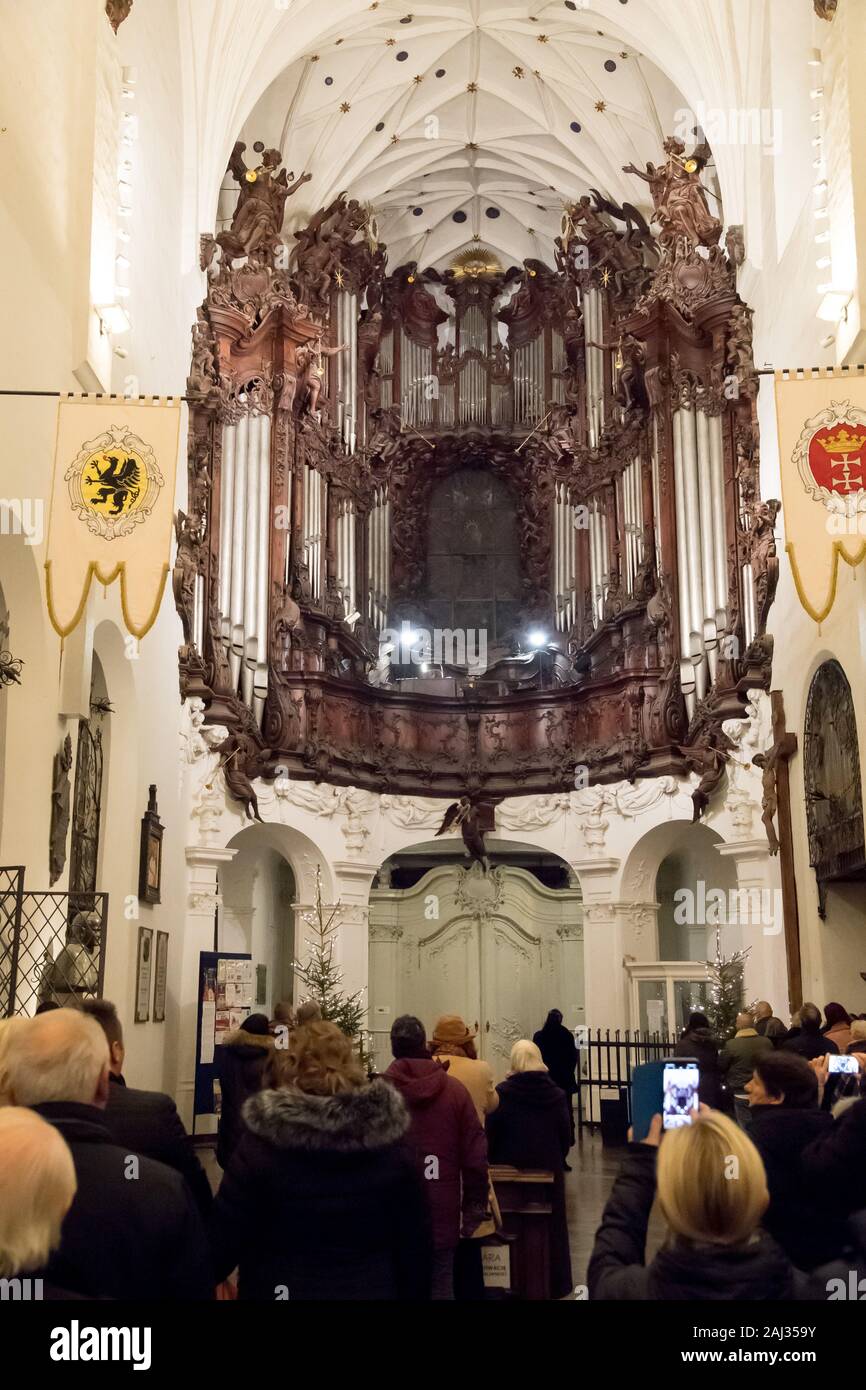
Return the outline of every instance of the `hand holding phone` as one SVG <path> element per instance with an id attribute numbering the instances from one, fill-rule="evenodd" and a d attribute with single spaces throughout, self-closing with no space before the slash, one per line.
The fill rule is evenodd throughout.
<path id="1" fill-rule="evenodd" d="M 830 1055 L 828 1058 L 828 1070 L 830 1074 L 849 1074 L 858 1075 L 860 1069 L 858 1060 L 855 1055 Z"/>
<path id="2" fill-rule="evenodd" d="M 665 1130 L 690 1125 L 698 1112 L 700 1072 L 697 1061 L 688 1059 L 665 1062 L 663 1074 L 663 1125 Z"/>

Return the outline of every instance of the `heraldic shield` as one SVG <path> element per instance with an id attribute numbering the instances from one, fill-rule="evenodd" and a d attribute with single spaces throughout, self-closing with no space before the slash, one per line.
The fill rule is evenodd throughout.
<path id="1" fill-rule="evenodd" d="M 776 395 L 786 546 L 800 603 L 817 623 L 828 617 L 836 598 L 840 558 L 853 568 L 866 557 L 866 377 L 862 372 L 824 371 L 796 375 L 776 374 Z"/>
<path id="2" fill-rule="evenodd" d="M 140 638 L 152 626 L 158 611 L 169 566 L 180 419 L 180 402 L 155 398 L 138 401 L 119 399 L 93 400 L 85 397 L 60 400 L 46 567 L 48 609 L 53 626 L 63 637 L 74 629 L 84 610 L 93 576 L 107 586 L 119 575 L 124 619 L 129 632 Z"/>

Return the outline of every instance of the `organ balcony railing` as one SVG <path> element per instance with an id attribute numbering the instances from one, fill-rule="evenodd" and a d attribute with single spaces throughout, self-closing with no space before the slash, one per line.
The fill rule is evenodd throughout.
<path id="1" fill-rule="evenodd" d="M 297 235 L 305 254 L 286 271 L 267 253 L 210 262 L 208 292 L 194 331 L 188 513 L 179 514 L 174 590 L 183 623 L 182 688 L 207 700 L 209 718 L 232 729 L 234 768 L 267 768 L 278 760 L 300 774 L 384 789 L 499 795 L 568 785 L 579 765 L 601 779 L 697 767 L 720 779 L 725 720 L 742 712 L 748 687 L 768 682 L 771 649 L 765 626 L 777 576 L 773 527 L 777 504 L 760 500 L 750 313 L 736 293 L 736 256 L 711 245 L 616 228 L 609 214 L 582 208 L 555 249 L 556 270 L 537 260 L 504 272 L 494 264 L 438 272 L 409 263 L 386 274 L 385 248 L 358 235 L 356 205 L 339 200 L 310 224 L 349 229 L 329 241 L 328 262 L 316 260 L 312 231 Z M 508 573 L 503 593 L 460 592 L 443 537 L 471 491 L 480 535 L 490 507 L 514 554 L 479 543 L 477 569 Z M 485 618 L 490 649 L 482 669 L 465 658 L 472 644 L 459 616 L 475 610 Z M 393 658 L 395 631 L 445 631 L 445 651 L 412 644 L 408 660 Z M 532 652 L 523 640 L 530 626 L 545 634 Z M 466 481 L 481 473 L 487 491 Z"/>

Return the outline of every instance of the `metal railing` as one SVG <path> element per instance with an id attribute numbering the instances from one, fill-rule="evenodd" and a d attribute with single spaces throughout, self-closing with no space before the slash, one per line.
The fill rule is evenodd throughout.
<path id="1" fill-rule="evenodd" d="M 602 1099 L 627 1099 L 629 1117 L 631 1112 L 631 1077 L 634 1067 L 645 1062 L 671 1056 L 678 1039 L 677 1035 L 624 1030 L 587 1029 L 578 1031 L 579 1058 L 576 1075 L 577 1085 L 576 1123 L 581 1133 L 585 1127 L 592 1131 L 600 1124 Z"/>
<path id="2" fill-rule="evenodd" d="M 40 1002 L 51 999 L 60 1004 L 74 1003 L 83 998 L 100 996 L 103 988 L 108 907 L 108 893 L 29 891 L 24 888 L 24 866 L 0 867 L 0 1018 L 33 1015 Z M 87 941 L 77 941 L 69 929 L 78 912 L 95 913 L 99 921 L 90 928 Z"/>

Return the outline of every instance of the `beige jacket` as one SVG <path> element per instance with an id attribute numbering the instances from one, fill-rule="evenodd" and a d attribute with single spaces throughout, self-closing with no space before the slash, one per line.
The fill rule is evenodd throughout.
<path id="1" fill-rule="evenodd" d="M 442 1053 L 436 1055 L 436 1060 L 448 1065 L 448 1074 L 463 1084 L 469 1092 L 475 1106 L 480 1123 L 484 1126 L 485 1116 L 495 1110 L 499 1103 L 499 1096 L 495 1088 L 492 1071 L 488 1063 L 480 1059 L 474 1059 Z"/>

